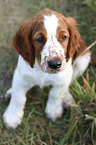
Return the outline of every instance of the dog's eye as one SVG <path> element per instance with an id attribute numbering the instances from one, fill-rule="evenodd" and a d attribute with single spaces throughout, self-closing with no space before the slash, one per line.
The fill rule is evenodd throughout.
<path id="1" fill-rule="evenodd" d="M 40 38 L 36 40 L 40 43 L 44 43 L 44 41 L 45 41 L 43 37 L 40 37 Z"/>
<path id="2" fill-rule="evenodd" d="M 61 42 L 65 41 L 67 37 L 63 35 L 60 40 L 61 40 Z"/>

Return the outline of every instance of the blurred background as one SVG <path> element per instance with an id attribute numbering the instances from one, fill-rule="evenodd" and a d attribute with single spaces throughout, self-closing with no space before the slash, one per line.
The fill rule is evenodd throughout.
<path id="1" fill-rule="evenodd" d="M 63 14 L 65 17 L 70 16 L 74 17 L 79 24 L 78 27 L 79 33 L 80 31 L 81 36 L 88 46 L 93 42 L 96 40 L 96 0 L 44 0 L 0 0 L 0 98 L 4 97 L 5 92 L 9 87 L 10 89 L 13 73 L 16 66 L 18 56 L 11 44 L 12 43 L 12 39 L 14 35 L 19 27 L 19 23 L 23 21 L 23 20 L 32 19 L 32 17 L 42 10 L 46 8 L 48 8 L 56 11 Z M 56 126 L 57 127 L 58 125 L 58 132 L 56 127 L 54 130 L 51 129 L 54 128 L 54 124 L 48 121 L 49 125 L 50 131 L 46 130 L 49 132 L 44 136 L 44 127 L 46 126 L 47 119 L 46 119 L 45 115 L 43 120 L 40 120 L 42 117 L 42 112 L 44 112 L 45 103 L 47 99 L 46 98 L 44 103 L 42 98 L 40 101 L 41 101 L 42 107 L 40 106 L 36 109 L 40 111 L 37 115 L 35 111 L 36 118 L 39 113 L 39 119 L 42 125 L 45 125 L 39 128 L 37 127 L 37 131 L 42 134 L 38 134 L 44 137 L 42 137 L 44 140 L 45 138 L 45 144 L 47 143 L 52 145 L 52 138 L 51 138 L 53 135 L 53 144 L 58 144 L 60 137 L 61 137 L 63 141 L 64 126 L 62 124 L 64 120 L 61 121 L 61 125 L 59 121 Z M 23 126 L 19 129 L 20 133 L 18 138 L 18 131 L 16 132 L 12 132 L 10 137 L 5 129 L 3 136 L 2 134 L 3 128 L 4 127 L 2 123 L 2 121 L 0 121 L 0 138 L 2 136 L 2 138 L 0 144 L 12 144 L 12 145 L 16 143 L 19 144 L 32 144 L 29 142 L 31 141 L 26 139 L 26 138 L 28 134 L 24 136 L 24 130 L 22 130 Z M 96 60 L 95 58 L 93 63 L 91 60 L 90 79 L 90 81 L 96 83 Z M 8 103 L 9 102 L 5 103 L 1 100 L 0 101 L 0 118 L 2 118 L 2 115 Z M 79 135 L 79 144 L 83 144 L 82 133 L 83 131 L 79 132 L 78 130 L 76 141 Z M 34 94 L 37 90 L 37 95 L 44 96 L 48 96 L 41 91 L 37 89 L 35 89 L 33 93 Z M 89 144 L 92 145 L 93 143 L 91 139 L 92 135 L 89 135 L 90 137 L 85 139 L 84 141 L 86 145 L 87 145 L 89 138 Z M 92 56 L 96 57 L 96 47 L 95 45 L 92 49 Z M 28 105 L 30 106 L 33 104 L 27 104 L 26 108 L 29 110 Z M 35 118 L 35 123 L 37 123 L 36 125 L 38 124 L 38 122 Z M 24 128 L 25 132 L 30 130 Z M 70 122 L 70 118 L 71 117 L 67 118 Z M 37 98 L 37 105 L 38 103 L 38 96 Z M 75 143 L 73 140 L 73 145 L 75 145 Z M 29 126 L 33 125 L 32 122 Z M 60 135 L 60 133 L 62 129 L 62 133 Z M 37 134 L 37 138 L 40 139 Z M 19 142 L 18 139 L 22 139 Z M 29 133 L 30 137 L 32 134 Z M 48 143 L 48 139 L 49 141 L 51 143 Z M 66 113 L 66 117 L 68 116 Z M 90 128 L 91 128 L 89 124 L 88 124 Z M 65 128 L 67 127 L 69 126 L 65 126 Z M 57 131 L 57 135 L 55 132 Z M 81 143 L 80 143 L 80 139 L 81 139 Z M 70 141 L 68 141 L 68 145 Z M 42 142 L 39 143 L 43 144 Z M 26 111 L 25 114 L 27 114 Z M 88 79 L 88 74 L 87 77 Z M 41 110 L 39 109 L 42 108 Z M 34 119 L 33 122 L 34 124 Z M 75 132 L 74 135 L 75 137 Z"/>

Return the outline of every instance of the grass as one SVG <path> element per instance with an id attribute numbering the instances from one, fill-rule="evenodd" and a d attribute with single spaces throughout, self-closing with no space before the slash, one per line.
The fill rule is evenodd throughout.
<path id="1" fill-rule="evenodd" d="M 25 114 L 22 120 L 22 124 L 15 130 L 8 130 L 6 129 L 2 120 L 2 116 L 7 106 L 9 101 L 4 101 L 4 95 L 7 89 L 11 87 L 11 82 L 14 70 L 16 66 L 17 59 L 17 55 L 11 45 L 11 41 L 13 36 L 18 28 L 18 23 L 25 19 L 31 19 L 34 15 L 40 11 L 45 8 L 49 8 L 59 12 L 67 16 L 72 16 L 77 20 L 79 24 L 78 29 L 82 37 L 86 41 L 87 45 L 89 45 L 96 40 L 96 1 L 90 0 L 80 0 L 82 1 L 76 0 L 73 1 L 69 0 L 58 0 L 60 1 L 54 0 L 40 0 L 42 1 L 34 0 L 27 0 L 29 1 L 23 0 L 1 0 L 0 3 L 0 119 L 0 144 L 11 145 L 53 145 L 96 145 L 96 60 L 94 64 L 91 60 L 90 65 L 86 72 L 77 81 L 75 80 L 70 87 L 70 91 L 74 97 L 75 101 L 76 101 L 76 105 L 72 105 L 72 108 L 64 109 L 64 112 L 62 118 L 53 123 L 52 121 L 47 119 L 44 112 L 45 107 L 48 96 L 49 88 L 40 89 L 36 87 L 30 90 L 27 94 L 28 99 L 26 105 L 25 110 Z M 92 56 L 96 56 L 96 45 L 92 49 Z"/>

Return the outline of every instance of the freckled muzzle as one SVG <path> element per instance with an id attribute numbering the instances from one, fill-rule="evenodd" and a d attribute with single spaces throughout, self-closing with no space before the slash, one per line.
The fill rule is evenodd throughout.
<path id="1" fill-rule="evenodd" d="M 58 57 L 53 58 L 55 57 L 51 58 L 53 57 L 50 58 L 50 57 L 46 59 L 42 65 L 40 65 L 42 70 L 43 71 L 47 73 L 48 73 L 52 74 L 57 73 L 64 70 L 64 69 L 66 65 L 66 60 L 65 59 L 61 57 L 62 58 Z"/>
<path id="2" fill-rule="evenodd" d="M 47 71 L 50 73 L 56 73 L 64 70 L 64 69 L 66 65 L 66 61 L 63 57 L 63 59 L 59 58 L 54 58 L 56 59 L 49 59 L 47 62 Z"/>

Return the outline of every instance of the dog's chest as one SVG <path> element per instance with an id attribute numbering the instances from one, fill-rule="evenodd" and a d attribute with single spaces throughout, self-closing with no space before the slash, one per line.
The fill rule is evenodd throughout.
<path id="1" fill-rule="evenodd" d="M 37 85 L 39 85 L 41 87 L 52 85 L 53 86 L 59 86 L 64 85 L 66 87 L 70 85 L 72 79 L 72 75 L 73 71 L 72 69 L 71 60 L 67 63 L 66 68 L 62 71 L 55 74 L 51 74 L 43 72 L 40 68 L 38 63 L 35 63 L 35 64 L 34 68 L 31 68 L 29 64 L 25 62 L 22 58 L 19 57 L 18 65 L 18 69 L 21 69 L 18 71 L 21 71 L 21 75 L 22 75 L 25 81 L 26 82 L 30 84 Z"/>
<path id="2" fill-rule="evenodd" d="M 34 69 L 32 69 L 32 79 L 34 83 L 35 84 L 40 86 L 41 87 L 52 85 L 53 86 L 57 86 L 64 85 L 65 87 L 70 85 L 72 78 L 73 71 L 72 69 L 71 62 L 69 62 L 64 70 L 55 74 L 51 74 L 43 72 L 40 68 L 38 64 L 37 63 Z"/>

